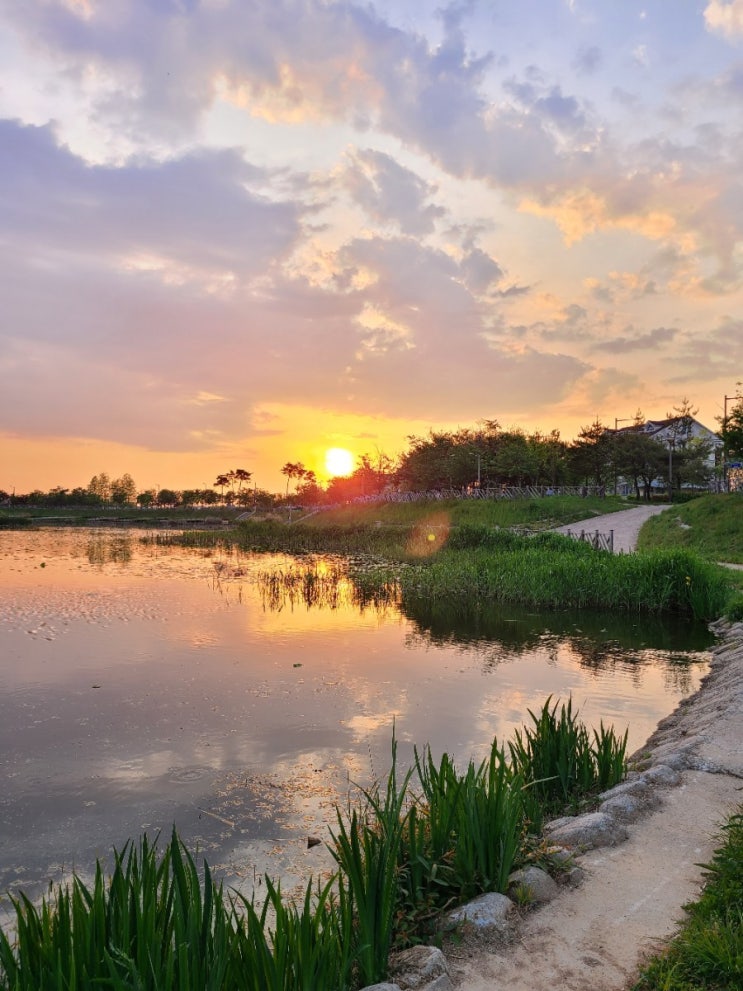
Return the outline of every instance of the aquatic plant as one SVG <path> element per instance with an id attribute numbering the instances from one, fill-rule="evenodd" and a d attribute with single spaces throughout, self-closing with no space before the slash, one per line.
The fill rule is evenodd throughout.
<path id="1" fill-rule="evenodd" d="M 623 737 L 617 737 L 612 728 L 606 729 L 602 722 L 592 741 L 586 728 L 572 708 L 572 698 L 565 704 L 553 703 L 550 695 L 537 715 L 529 709 L 532 725 L 516 731 L 509 748 L 512 767 L 535 792 L 542 807 L 551 811 L 562 808 L 581 799 L 610 787 L 622 780 L 626 767 L 627 732 Z"/>

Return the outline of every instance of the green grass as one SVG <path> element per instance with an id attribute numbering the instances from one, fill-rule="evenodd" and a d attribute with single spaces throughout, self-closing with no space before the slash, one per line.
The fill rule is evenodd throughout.
<path id="1" fill-rule="evenodd" d="M 586 545 L 552 533 L 532 538 L 509 537 L 499 548 L 482 544 L 471 549 L 445 549 L 424 563 L 402 570 L 399 575 L 403 609 L 423 599 L 461 604 L 463 609 L 469 608 L 473 600 L 524 604 L 532 607 L 549 609 L 566 608 L 611 610 L 624 613 L 673 613 L 708 620 L 719 616 L 730 602 L 731 584 L 727 572 L 689 552 L 677 551 L 629 555 L 616 555 L 595 551 Z"/>
<path id="2" fill-rule="evenodd" d="M 710 864 L 706 865 L 706 886 L 698 902 L 685 906 L 687 917 L 681 930 L 664 953 L 650 963 L 634 987 L 635 991 L 735 991 L 743 987 L 743 808 L 729 820 L 723 832 L 723 843 L 716 851 Z"/>
<path id="3" fill-rule="evenodd" d="M 642 529 L 639 540 L 638 550 L 650 550 L 658 548 L 690 550 L 709 560 L 743 564 L 743 494 L 733 493 L 716 495 L 705 495 L 682 505 L 676 506 L 648 520 Z"/>
<path id="4" fill-rule="evenodd" d="M 529 527 L 537 529 L 549 528 L 604 514 L 622 510 L 636 504 L 617 497 L 549 496 L 551 497 L 515 499 L 455 499 L 406 503 L 377 503 L 369 505 L 350 505 L 317 513 L 307 519 L 306 526 L 316 528 L 353 525 L 374 525 L 377 521 L 390 526 L 416 526 L 434 519 L 445 525 L 478 524 L 503 527 Z"/>

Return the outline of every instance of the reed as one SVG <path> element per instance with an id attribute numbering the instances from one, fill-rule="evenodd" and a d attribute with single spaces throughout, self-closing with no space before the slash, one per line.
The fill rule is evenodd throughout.
<path id="1" fill-rule="evenodd" d="M 528 710 L 533 724 L 516 731 L 509 748 L 512 767 L 534 791 L 543 807 L 549 810 L 563 809 L 590 795 L 612 786 L 622 780 L 626 771 L 627 733 L 621 738 L 601 724 L 600 731 L 594 731 L 594 742 L 568 699 L 567 705 L 556 702 L 552 706 L 549 696 L 538 715 Z"/>
<path id="2" fill-rule="evenodd" d="M 227 976 L 233 929 L 221 888 L 213 880 L 206 864 L 202 884 L 194 860 L 174 833 L 162 858 L 146 837 L 116 854 L 113 874 L 107 882 L 99 861 L 91 889 L 75 876 L 69 886 L 61 886 L 38 908 L 24 895 L 12 900 L 15 916 L 15 945 L 0 931 L 0 987 L 9 991 L 35 991 L 45 988 L 86 991 L 90 988 L 154 991 L 161 989 L 222 989 Z"/>
<path id="3" fill-rule="evenodd" d="M 356 961 L 363 985 L 381 982 L 387 974 L 388 958 L 393 939 L 396 914 L 399 902 L 399 871 L 401 846 L 407 818 L 407 791 L 412 771 L 408 771 L 398 784 L 397 769 L 397 743 L 393 733 L 391 766 L 383 792 L 378 785 L 361 791 L 366 803 L 361 810 L 353 810 L 348 822 L 337 809 L 337 832 L 332 834 L 331 853 L 340 867 L 340 884 L 354 919 L 355 929 Z"/>
<path id="4" fill-rule="evenodd" d="M 490 547 L 443 551 L 431 560 L 399 570 L 402 608 L 423 598 L 468 604 L 473 600 L 510 602 L 548 609 L 566 608 L 611 610 L 626 613 L 672 613 L 708 620 L 721 615 L 731 595 L 730 581 L 722 569 L 688 552 L 677 551 L 615 556 L 552 534 L 533 538 L 504 538 L 515 543 L 496 552 Z"/>

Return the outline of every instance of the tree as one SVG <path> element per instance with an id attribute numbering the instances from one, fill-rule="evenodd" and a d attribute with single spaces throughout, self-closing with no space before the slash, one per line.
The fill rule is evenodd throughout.
<path id="1" fill-rule="evenodd" d="M 121 478 L 111 481 L 111 498 L 114 503 L 121 505 L 126 505 L 134 503 L 137 493 L 136 485 L 131 475 L 126 472 Z"/>
<path id="2" fill-rule="evenodd" d="M 286 496 L 288 500 L 289 483 L 291 479 L 297 479 L 298 481 L 305 477 L 307 470 L 302 462 L 292 463 L 287 461 L 281 469 L 281 473 L 286 476 L 287 480 L 286 487 Z"/>
<path id="3" fill-rule="evenodd" d="M 139 493 L 136 498 L 137 503 L 143 508 L 149 508 L 156 502 L 157 494 L 153 488 Z"/>
<path id="4" fill-rule="evenodd" d="M 234 481 L 238 482 L 238 496 L 240 494 L 243 484 L 249 482 L 253 474 L 245 469 L 239 468 L 230 473 Z"/>
<path id="5" fill-rule="evenodd" d="M 173 507 L 177 505 L 179 501 L 179 494 L 174 490 L 163 488 L 157 494 L 156 499 L 158 506 L 166 506 Z"/>
<path id="6" fill-rule="evenodd" d="M 611 433 L 598 418 L 591 425 L 582 427 L 570 450 L 570 461 L 576 475 L 587 482 L 593 481 L 598 486 L 604 485 L 611 469 L 612 459 L 612 438 Z"/>
<path id="7" fill-rule="evenodd" d="M 228 473 L 218 475 L 214 483 L 213 482 L 214 487 L 219 487 L 221 490 L 221 496 L 223 502 L 224 500 L 224 491 L 225 487 L 230 483 L 230 476 Z"/>
<path id="8" fill-rule="evenodd" d="M 612 455 L 615 475 L 619 475 L 632 480 L 638 502 L 641 497 L 640 485 L 642 482 L 644 498 L 650 501 L 652 481 L 663 475 L 667 459 L 667 453 L 663 444 L 655 440 L 639 429 L 632 429 L 616 433 L 612 439 Z"/>
<path id="9" fill-rule="evenodd" d="M 93 476 L 90 481 L 88 486 L 88 490 L 92 495 L 97 496 L 103 502 L 109 501 L 111 497 L 111 484 L 110 479 L 107 473 L 103 472 Z"/>

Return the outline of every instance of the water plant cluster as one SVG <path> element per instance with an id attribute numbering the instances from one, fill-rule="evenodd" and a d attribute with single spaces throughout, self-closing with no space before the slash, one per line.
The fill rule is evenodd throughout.
<path id="1" fill-rule="evenodd" d="M 450 600 L 518 602 L 540 608 L 602 609 L 628 613 L 676 613 L 707 621 L 722 614 L 730 597 L 730 581 L 724 570 L 688 551 L 655 551 L 642 554 L 618 555 L 592 549 L 589 545 L 552 533 L 542 533 L 529 537 L 483 527 L 461 527 L 451 531 L 448 543 L 438 555 L 400 573 L 402 603 L 421 597 Z"/>
<path id="2" fill-rule="evenodd" d="M 266 877 L 263 905 L 235 891 L 224 892 L 205 862 L 201 871 L 175 832 L 162 853 L 145 837 L 116 853 L 110 877 L 98 861 L 92 886 L 75 877 L 69 885 L 56 887 L 38 906 L 23 894 L 13 898 L 14 934 L 0 933 L 0 988 L 4 991 L 38 991 L 41 987 L 66 991 L 203 991 L 238 988 L 248 991 L 350 991 L 385 979 L 390 951 L 429 937 L 446 909 L 483 891 L 506 891 L 511 870 L 540 856 L 539 835 L 546 812 L 573 807 L 624 777 L 627 740 L 602 727 L 590 737 L 572 707 L 549 700 L 505 749 L 494 740 L 488 758 L 461 771 L 447 753 L 436 762 L 428 747 L 415 752 L 414 766 L 401 776 L 397 767 L 397 746 L 393 735 L 391 768 L 385 780 L 361 791 L 358 804 L 338 809 L 328 845 L 339 869 L 327 882 L 309 881 L 300 900 L 289 899 Z"/>

